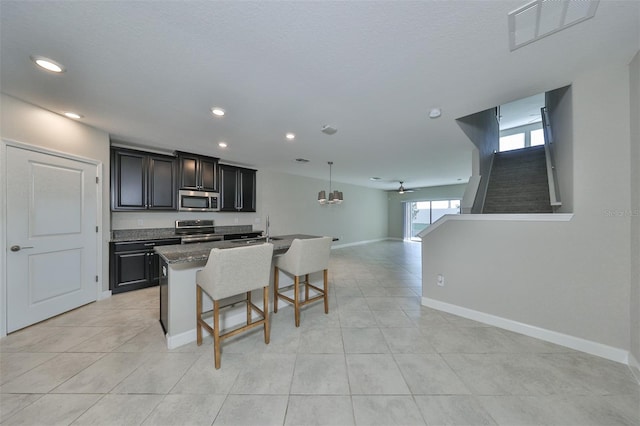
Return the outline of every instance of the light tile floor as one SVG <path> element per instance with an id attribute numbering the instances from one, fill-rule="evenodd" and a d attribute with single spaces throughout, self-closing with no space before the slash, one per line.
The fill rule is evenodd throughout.
<path id="1" fill-rule="evenodd" d="M 420 245 L 395 240 L 333 250 L 330 269 L 330 313 L 325 315 L 320 303 L 304 309 L 300 328 L 294 328 L 292 309 L 286 308 L 273 315 L 271 344 L 263 343 L 261 329 L 224 342 L 221 370 L 214 370 L 212 340 L 208 337 L 200 348 L 193 344 L 168 351 L 158 321 L 158 288 L 153 288 L 112 296 L 0 339 L 0 421 L 4 424 L 213 425 L 354 425 L 477 425 L 640 425 L 640 388 L 626 366 L 420 306 Z"/>

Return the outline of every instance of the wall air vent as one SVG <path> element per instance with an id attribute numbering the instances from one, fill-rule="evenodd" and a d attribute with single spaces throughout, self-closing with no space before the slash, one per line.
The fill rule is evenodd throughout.
<path id="1" fill-rule="evenodd" d="M 535 0 L 507 14 L 508 15 L 510 51 L 512 51 L 552 34 L 593 17 L 599 4 L 599 0 Z"/>

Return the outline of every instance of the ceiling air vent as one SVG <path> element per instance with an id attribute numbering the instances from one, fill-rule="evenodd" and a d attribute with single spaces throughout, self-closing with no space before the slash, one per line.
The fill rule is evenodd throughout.
<path id="1" fill-rule="evenodd" d="M 552 34 L 593 17 L 598 6 L 599 0 L 535 0 L 507 14 L 508 15 L 510 51 L 512 51 Z"/>

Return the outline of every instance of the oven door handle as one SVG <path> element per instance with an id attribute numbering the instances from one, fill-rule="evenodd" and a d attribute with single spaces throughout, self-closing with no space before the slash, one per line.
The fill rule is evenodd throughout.
<path id="1" fill-rule="evenodd" d="M 223 241 L 223 237 L 221 236 L 219 237 L 183 237 L 181 241 L 182 245 L 183 244 L 202 242 L 210 242 Z"/>

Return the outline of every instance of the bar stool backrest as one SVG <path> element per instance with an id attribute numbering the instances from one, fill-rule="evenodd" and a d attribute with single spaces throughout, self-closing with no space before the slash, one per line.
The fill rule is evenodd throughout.
<path id="1" fill-rule="evenodd" d="M 204 269 L 197 272 L 196 281 L 213 300 L 218 300 L 264 287 L 269 285 L 270 272 L 273 252 L 273 243 L 264 243 L 255 245 L 224 249 L 215 248 L 211 250 L 209 257 Z"/>
<path id="2" fill-rule="evenodd" d="M 300 239 L 294 239 L 290 247 L 286 253 L 277 258 L 277 266 L 281 269 L 297 276 L 328 269 L 331 245 L 332 241 L 332 237 L 320 237 L 322 238 Z"/>

